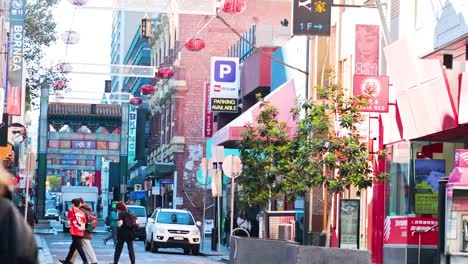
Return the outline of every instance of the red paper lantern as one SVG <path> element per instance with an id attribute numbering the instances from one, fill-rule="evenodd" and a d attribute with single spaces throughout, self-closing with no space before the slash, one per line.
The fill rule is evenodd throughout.
<path id="1" fill-rule="evenodd" d="M 62 90 L 66 88 L 67 86 L 67 82 L 64 80 L 56 80 L 54 83 L 54 89 L 57 90 Z"/>
<path id="2" fill-rule="evenodd" d="M 203 39 L 197 38 L 192 38 L 187 42 L 186 46 L 188 50 L 193 51 L 199 51 L 205 48 L 205 42 Z"/>
<path id="3" fill-rule="evenodd" d="M 222 9 L 223 11 L 227 13 L 238 14 L 243 12 L 246 8 L 246 1 L 244 0 L 226 0 Z"/>
<path id="4" fill-rule="evenodd" d="M 155 88 L 154 86 L 147 84 L 145 85 L 143 85 L 140 89 L 141 93 L 144 95 L 148 95 L 154 93 L 156 89 Z"/>
<path id="5" fill-rule="evenodd" d="M 134 105 L 135 106 L 141 105 L 143 101 L 142 99 L 138 97 L 135 97 L 130 99 L 130 104 Z"/>
<path id="6" fill-rule="evenodd" d="M 164 67 L 159 69 L 157 74 L 159 78 L 166 79 L 171 78 L 174 74 L 174 70 L 172 68 L 168 67 Z"/>

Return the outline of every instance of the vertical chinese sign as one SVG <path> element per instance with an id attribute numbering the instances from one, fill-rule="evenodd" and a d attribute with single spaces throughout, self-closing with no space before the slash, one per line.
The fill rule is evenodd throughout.
<path id="1" fill-rule="evenodd" d="M 213 136 L 213 112 L 211 112 L 210 107 L 210 82 L 209 84 L 208 82 L 204 84 L 205 89 L 204 92 L 204 137 L 209 138 Z"/>
<path id="2" fill-rule="evenodd" d="M 134 163 L 136 150 L 136 124 L 137 114 L 136 107 L 132 105 L 130 105 L 129 114 L 129 124 L 128 145 L 128 163 Z"/>
<path id="3" fill-rule="evenodd" d="M 368 105 L 360 110 L 363 112 L 372 112 L 383 113 L 388 112 L 389 96 L 389 81 L 387 76 L 379 76 L 379 62 L 380 58 L 379 54 L 380 50 L 380 29 L 378 25 L 356 25 L 355 32 L 355 55 L 354 66 L 353 93 L 356 96 L 365 96 L 368 100 Z"/>
<path id="4" fill-rule="evenodd" d="M 9 84 L 7 92 L 7 105 L 6 112 L 11 115 L 21 115 L 22 90 L 23 84 L 23 57 L 24 35 L 25 2 L 25 0 L 12 0 L 10 7 L 10 22 L 9 45 L 10 46 L 9 55 L 8 80 Z"/>

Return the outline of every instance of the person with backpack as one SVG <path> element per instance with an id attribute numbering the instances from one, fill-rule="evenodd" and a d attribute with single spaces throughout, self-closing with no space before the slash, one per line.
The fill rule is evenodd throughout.
<path id="1" fill-rule="evenodd" d="M 135 232 L 138 227 L 137 217 L 131 212 L 127 210 L 127 207 L 123 201 L 118 202 L 116 207 L 118 215 L 118 225 L 119 227 L 117 233 L 117 243 L 115 248 L 114 259 L 114 264 L 118 264 L 120 256 L 122 252 L 124 242 L 127 243 L 128 250 L 131 264 L 135 264 L 135 254 L 133 242 L 135 239 Z"/>
<path id="2" fill-rule="evenodd" d="M 83 203 L 81 198 L 76 198 L 72 200 L 72 208 L 67 212 L 67 217 L 70 221 L 70 233 L 72 238 L 72 242 L 68 253 L 66 259 L 59 259 L 59 262 L 68 264 L 72 263 L 70 260 L 74 254 L 75 250 L 77 250 L 84 264 L 88 264 L 87 258 L 85 253 L 83 249 L 82 240 L 84 234 L 86 218 L 84 213 L 79 208 Z"/>
<path id="3" fill-rule="evenodd" d="M 92 209 L 89 205 L 85 204 L 84 203 L 81 207 L 80 205 L 80 210 L 85 214 L 86 220 L 84 234 L 82 241 L 83 248 L 85 252 L 91 260 L 91 264 L 97 264 L 98 262 L 96 255 L 91 244 L 92 234 L 97 225 L 97 218 L 93 215 L 92 210 Z M 76 249 L 70 261 L 75 264 L 75 260 L 78 255 L 78 251 L 77 253 Z"/>

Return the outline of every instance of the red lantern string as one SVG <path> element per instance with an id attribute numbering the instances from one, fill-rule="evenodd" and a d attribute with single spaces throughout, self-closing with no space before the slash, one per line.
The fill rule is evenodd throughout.
<path id="1" fill-rule="evenodd" d="M 63 80 L 56 80 L 54 83 L 54 89 L 57 90 L 62 90 L 67 87 L 67 83 Z"/>
<path id="2" fill-rule="evenodd" d="M 172 68 L 168 67 L 165 67 L 158 69 L 158 74 L 157 72 L 158 77 L 163 79 L 167 79 L 171 78 L 174 74 L 174 70 Z"/>
<path id="3" fill-rule="evenodd" d="M 188 50 L 193 51 L 199 51 L 205 48 L 205 42 L 203 39 L 197 38 L 192 38 L 187 42 L 186 46 Z"/>
<path id="4" fill-rule="evenodd" d="M 143 100 L 142 99 L 138 97 L 135 97 L 130 99 L 130 104 L 135 105 L 133 106 L 137 106 L 141 104 L 142 104 Z"/>
<path id="5" fill-rule="evenodd" d="M 246 1 L 244 0 L 226 0 L 222 9 L 223 11 L 227 13 L 238 14 L 243 12 L 246 8 Z"/>
<path id="6" fill-rule="evenodd" d="M 154 86 L 147 84 L 143 85 L 140 89 L 141 93 L 144 95 L 148 95 L 154 93 L 155 89 L 156 90 Z"/>

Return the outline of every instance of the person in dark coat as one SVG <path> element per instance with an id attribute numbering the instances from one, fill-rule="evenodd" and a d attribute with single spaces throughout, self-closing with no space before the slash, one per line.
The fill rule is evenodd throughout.
<path id="1" fill-rule="evenodd" d="M 35 210 L 33 208 L 33 203 L 29 202 L 28 205 L 27 222 L 33 230 L 35 224 L 38 224 L 38 219 L 36 215 Z"/>
<path id="2" fill-rule="evenodd" d="M 114 257 L 114 264 L 118 264 L 119 260 L 123 247 L 124 243 L 127 243 L 128 251 L 131 264 L 135 264 L 135 254 L 134 247 L 135 233 L 132 228 L 127 226 L 124 220 L 129 213 L 126 206 L 123 201 L 118 202 L 116 207 L 118 215 L 118 225 L 119 227 L 117 233 L 117 243 L 115 248 Z"/>
<path id="3" fill-rule="evenodd" d="M 38 264 L 38 248 L 36 242 L 36 240 L 31 228 L 27 225 L 17 208 L 11 201 L 11 194 L 9 187 L 12 183 L 10 174 L 0 164 L 0 257 L 1 263 L 34 264 Z"/>

